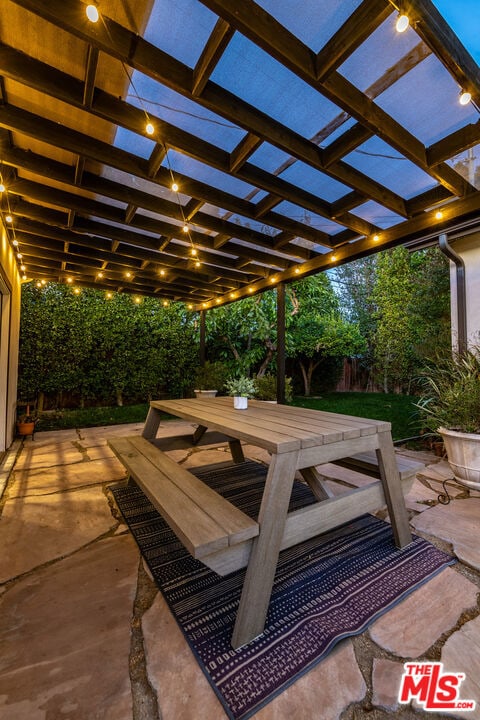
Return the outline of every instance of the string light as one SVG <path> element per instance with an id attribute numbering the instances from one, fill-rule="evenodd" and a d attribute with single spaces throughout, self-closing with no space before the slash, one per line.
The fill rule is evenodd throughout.
<path id="1" fill-rule="evenodd" d="M 107 298 L 105 299 L 110 299 L 112 298 L 112 294 L 111 292 L 107 292 L 105 297 Z"/>
<path id="2" fill-rule="evenodd" d="M 132 276 L 130 272 L 128 270 L 125 274 L 126 277 L 130 279 Z"/>
<path id="3" fill-rule="evenodd" d="M 97 7 L 93 4 L 89 4 L 86 8 L 86 14 L 88 19 L 93 23 L 94 23 L 98 22 L 99 18 L 99 13 Z"/>
<path id="4" fill-rule="evenodd" d="M 294 271 L 296 273 L 294 274 L 299 274 L 300 272 L 300 270 L 297 266 Z"/>
<path id="5" fill-rule="evenodd" d="M 177 192 L 178 192 L 179 188 L 178 184 L 174 181 L 171 186 L 172 191 Z"/>
<path id="6" fill-rule="evenodd" d="M 98 272 L 97 274 L 97 278 L 100 279 L 102 279 L 104 275 L 103 272 Z"/>
<path id="7" fill-rule="evenodd" d="M 221 298 L 218 298 L 217 296 L 216 300 L 216 304 L 220 304 L 221 302 Z"/>
<path id="8" fill-rule="evenodd" d="M 254 291 L 255 290 L 251 287 L 249 287 L 248 290 L 249 293 L 253 293 Z"/>
<path id="9" fill-rule="evenodd" d="M 145 128 L 146 133 L 151 136 L 152 135 L 154 134 L 155 130 L 155 128 L 153 124 L 149 121 L 148 121 Z"/>
<path id="10" fill-rule="evenodd" d="M 139 297 L 135 297 L 135 302 L 136 304 L 140 304 L 141 300 L 141 298 Z"/>
<path id="11" fill-rule="evenodd" d="M 186 224 L 184 224 L 182 229 L 184 233 L 188 233 L 189 231 L 189 226 Z"/>
<path id="12" fill-rule="evenodd" d="M 467 105 L 471 100 L 472 97 L 470 92 L 462 90 L 460 94 L 459 101 L 459 103 L 463 106 Z"/>
<path id="13" fill-rule="evenodd" d="M 67 276 L 67 283 L 70 284 L 73 282 L 73 278 L 69 276 L 68 278 Z"/>
<path id="14" fill-rule="evenodd" d="M 166 300 L 163 301 L 163 306 L 166 307 L 168 307 L 168 301 Z"/>
<path id="15" fill-rule="evenodd" d="M 8 213 L 5 217 L 5 221 L 10 224 L 13 222 L 13 219 L 11 215 L 9 214 Z"/>
<path id="16" fill-rule="evenodd" d="M 397 19 L 395 27 L 397 32 L 402 33 L 406 31 L 409 26 L 409 21 L 410 23 L 408 16 L 404 14 L 400 14 Z"/>
<path id="17" fill-rule="evenodd" d="M 195 257 L 196 255 L 197 257 L 197 251 L 195 247 L 192 247 L 190 253 L 191 251 L 191 255 Z"/>
<path id="18" fill-rule="evenodd" d="M 161 276 L 165 276 L 165 270 L 161 269 L 159 272 L 159 273 Z"/>
<path id="19" fill-rule="evenodd" d="M 378 234 L 374 234 L 376 235 L 373 235 L 373 240 L 374 242 L 378 242 L 380 239 L 380 238 Z"/>
<path id="20" fill-rule="evenodd" d="M 189 310 L 193 310 L 193 305 L 191 304 L 189 304 L 188 307 Z"/>
<path id="21" fill-rule="evenodd" d="M 198 268 L 201 266 L 201 263 L 198 259 L 195 263 L 195 267 Z"/>
<path id="22" fill-rule="evenodd" d="M 12 242 L 12 244 L 14 247 L 18 247 L 19 244 L 17 239 L 15 237 Z"/>
<path id="23" fill-rule="evenodd" d="M 441 211 L 437 211 L 435 214 L 435 219 L 440 220 L 443 218 L 443 212 Z"/>
<path id="24" fill-rule="evenodd" d="M 1 183 L 0 181 L 0 193 L 3 193 L 5 190 L 5 186 L 2 181 Z"/>
<path id="25" fill-rule="evenodd" d="M 330 257 L 331 262 L 335 262 L 337 258 L 335 254 L 333 252 Z"/>
<path id="26" fill-rule="evenodd" d="M 80 289 L 78 288 L 74 288 L 74 293 L 77 295 L 81 294 L 80 293 Z"/>

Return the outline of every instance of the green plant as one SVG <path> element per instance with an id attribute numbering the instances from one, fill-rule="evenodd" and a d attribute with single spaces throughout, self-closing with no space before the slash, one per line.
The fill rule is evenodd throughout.
<path id="1" fill-rule="evenodd" d="M 445 357 L 437 357 L 426 369 L 420 379 L 423 389 L 422 395 L 416 406 L 422 419 L 426 424 L 429 430 L 436 433 L 440 427 L 466 433 L 480 433 L 480 346 L 476 345 L 463 353 L 454 353 Z"/>
<path id="2" fill-rule="evenodd" d="M 261 400 L 277 400 L 277 380 L 275 375 L 267 374 L 262 377 L 255 379 L 256 391 L 256 397 Z M 290 403 L 293 395 L 292 390 L 291 377 L 285 377 L 285 400 Z"/>
<path id="3" fill-rule="evenodd" d="M 223 363 L 206 361 L 203 366 L 198 367 L 195 377 L 195 389 L 202 390 L 211 390 L 215 389 L 220 391 L 224 388 L 228 373 L 228 369 Z"/>
<path id="4" fill-rule="evenodd" d="M 237 378 L 231 378 L 226 381 L 225 386 L 229 396 L 253 398 L 256 393 L 255 381 L 247 376 L 241 376 Z"/>

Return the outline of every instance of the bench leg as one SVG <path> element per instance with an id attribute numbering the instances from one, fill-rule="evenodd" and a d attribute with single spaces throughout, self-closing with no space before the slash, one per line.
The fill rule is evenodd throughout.
<path id="1" fill-rule="evenodd" d="M 236 649 L 249 642 L 263 632 L 269 604 L 290 499 L 298 457 L 298 451 L 278 455 L 274 454 L 269 467 L 259 515 L 260 534 L 254 540 L 244 582 L 232 639 L 232 647 Z"/>
<path id="2" fill-rule="evenodd" d="M 207 427 L 206 426 L 198 425 L 193 434 L 192 439 L 192 444 L 195 445 L 198 443 L 205 433 L 207 429 Z"/>
<path id="3" fill-rule="evenodd" d="M 395 456 L 391 435 L 388 431 L 378 434 L 379 442 L 379 448 L 376 450 L 381 481 L 389 514 L 396 546 L 400 548 L 408 544 L 412 541 L 407 512 Z"/>
<path id="4" fill-rule="evenodd" d="M 147 416 L 142 434 L 142 438 L 143 437 L 148 440 L 152 440 L 155 439 L 160 423 L 161 417 L 161 413 L 158 409 L 150 407 Z"/>

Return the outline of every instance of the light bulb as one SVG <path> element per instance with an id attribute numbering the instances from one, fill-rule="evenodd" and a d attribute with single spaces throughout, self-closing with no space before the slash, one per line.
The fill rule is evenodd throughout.
<path id="1" fill-rule="evenodd" d="M 37 288 L 41 288 L 42 286 L 40 281 L 37 281 L 36 286 Z"/>
<path id="2" fill-rule="evenodd" d="M 135 303 L 138 304 L 140 304 L 141 300 L 139 297 L 136 297 L 135 299 Z"/>
<path id="3" fill-rule="evenodd" d="M 26 274 L 23 274 L 22 279 L 24 280 L 28 279 L 27 278 Z"/>
<path id="4" fill-rule="evenodd" d="M 7 215 L 6 215 L 5 219 L 7 223 L 12 223 L 13 221 L 13 219 L 11 215 L 9 214 Z"/>
<path id="5" fill-rule="evenodd" d="M 216 298 L 216 303 L 219 304 L 221 303 L 221 299 L 220 298 Z"/>
<path id="6" fill-rule="evenodd" d="M 270 279 L 270 283 L 274 284 L 276 282 L 276 278 L 275 277 L 271 277 Z"/>
<path id="7" fill-rule="evenodd" d="M 71 277 L 67 277 L 67 283 L 71 284 L 73 282 L 73 278 Z"/>
<path id="8" fill-rule="evenodd" d="M 467 91 L 462 91 L 460 95 L 459 101 L 461 105 L 465 106 L 466 105 L 471 101 L 471 95 L 472 94 Z"/>
<path id="9" fill-rule="evenodd" d="M 379 240 L 380 239 L 378 234 L 374 234 L 376 235 L 373 235 L 373 240 L 374 242 L 378 242 Z"/>
<path id="10" fill-rule="evenodd" d="M 188 225 L 186 224 L 184 224 L 182 229 L 184 233 L 188 233 L 189 229 Z"/>
<path id="11" fill-rule="evenodd" d="M 0 193 L 3 193 L 5 190 L 5 185 L 2 183 L 0 183 Z"/>
<path id="12" fill-rule="evenodd" d="M 171 187 L 172 191 L 177 192 L 179 188 L 178 184 L 175 182 L 173 182 Z"/>
<path id="13" fill-rule="evenodd" d="M 441 211 L 437 211 L 435 214 L 435 218 L 438 220 L 442 219 L 443 217 L 443 213 Z"/>
<path id="14" fill-rule="evenodd" d="M 166 307 L 168 306 L 168 301 L 164 300 L 166 301 L 163 301 L 163 306 Z"/>
<path id="15" fill-rule="evenodd" d="M 17 239 L 14 239 L 12 242 L 12 243 L 14 247 L 18 247 L 19 244 Z"/>
<path id="16" fill-rule="evenodd" d="M 253 293 L 253 291 L 254 291 L 252 287 L 249 287 L 248 290 L 249 293 Z"/>
<path id="17" fill-rule="evenodd" d="M 163 270 L 160 270 L 160 275 L 163 276 L 165 275 L 165 270 L 161 269 Z"/>
<path id="18" fill-rule="evenodd" d="M 106 298 L 109 299 L 113 298 L 112 297 L 112 293 L 111 292 L 107 292 L 106 294 Z"/>
<path id="19" fill-rule="evenodd" d="M 295 274 L 299 274 L 300 272 L 300 270 L 297 266 L 295 269 Z"/>
<path id="20" fill-rule="evenodd" d="M 19 252 L 18 254 L 17 252 L 17 257 L 18 259 L 22 259 L 23 255 Z"/>
<path id="21" fill-rule="evenodd" d="M 335 254 L 333 254 L 330 256 L 330 260 L 333 262 L 337 261 L 335 260 L 337 259 Z"/>
<path id="22" fill-rule="evenodd" d="M 198 259 L 195 263 L 195 267 L 198 268 L 202 265 L 201 264 L 199 260 Z"/>
<path id="23" fill-rule="evenodd" d="M 192 256 L 196 256 L 197 255 L 197 251 L 195 247 L 191 248 L 191 254 Z"/>
<path id="24" fill-rule="evenodd" d="M 79 288 L 75 288 L 74 291 L 74 293 L 78 295 L 79 293 L 80 295 L 80 290 Z"/>
<path id="25" fill-rule="evenodd" d="M 25 271 L 26 269 L 26 267 L 23 263 L 20 268 L 22 270 L 20 271 Z"/>
<path id="26" fill-rule="evenodd" d="M 127 271 L 125 274 L 127 278 L 131 278 L 131 273 Z"/>
<path id="27" fill-rule="evenodd" d="M 396 27 L 397 32 L 401 33 L 405 32 L 409 25 L 409 19 L 407 15 L 401 14 L 400 14 L 397 19 L 395 27 Z"/>
<path id="28" fill-rule="evenodd" d="M 46 280 L 44 279 L 41 280 L 41 285 L 44 285 L 42 286 L 46 285 Z"/>
<path id="29" fill-rule="evenodd" d="M 150 122 L 149 121 L 146 125 L 145 130 L 148 135 L 153 135 L 155 131 L 154 125 Z"/>
<path id="30" fill-rule="evenodd" d="M 86 9 L 86 13 L 87 17 L 91 22 L 96 23 L 99 19 L 99 14 L 98 10 L 96 6 L 92 4 L 89 4 Z"/>
<path id="31" fill-rule="evenodd" d="M 99 278 L 99 279 L 103 278 L 103 272 L 98 272 L 97 274 L 97 278 Z"/>
<path id="32" fill-rule="evenodd" d="M 188 307 L 189 310 L 193 310 L 193 305 L 191 304 L 189 304 Z"/>

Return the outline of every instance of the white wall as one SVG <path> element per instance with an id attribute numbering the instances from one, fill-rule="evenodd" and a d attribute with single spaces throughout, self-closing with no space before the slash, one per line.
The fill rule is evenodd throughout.
<path id="1" fill-rule="evenodd" d="M 465 264 L 466 298 L 467 340 L 469 345 L 480 344 L 480 230 L 464 237 L 449 241 L 450 246 L 463 260 Z M 457 307 L 456 284 L 456 266 L 450 262 L 452 335 L 454 340 L 454 347 L 456 347 L 457 329 Z"/>
<path id="2" fill-rule="evenodd" d="M 15 258 L 4 228 L 0 220 L 0 452 L 9 447 L 13 440 L 15 435 L 16 403 L 18 367 L 18 353 L 21 291 L 20 280 Z"/>

